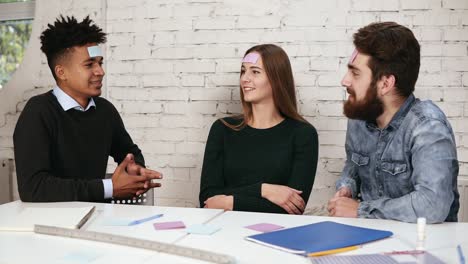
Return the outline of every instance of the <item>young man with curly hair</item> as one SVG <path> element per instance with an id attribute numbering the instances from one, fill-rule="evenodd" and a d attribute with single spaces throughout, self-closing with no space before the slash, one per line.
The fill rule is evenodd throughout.
<path id="1" fill-rule="evenodd" d="M 106 35 L 88 16 L 80 23 L 73 17 L 61 16 L 42 33 L 41 38 L 42 50 L 46 55 L 49 67 L 56 82 L 55 88 L 43 94 L 32 97 L 27 103 L 19 118 L 14 133 L 14 147 L 19 194 L 22 201 L 31 202 L 82 201 L 103 202 L 112 198 L 127 198 L 140 195 L 150 189 L 161 185 L 151 181 L 163 177 L 160 173 L 146 168 L 141 150 L 133 142 L 126 130 L 119 114 L 114 106 L 109 101 L 100 97 L 104 72 L 102 67 L 103 57 L 99 45 L 106 42 Z M 108 156 L 112 156 L 119 165 L 115 170 L 111 179 L 105 179 Z"/>

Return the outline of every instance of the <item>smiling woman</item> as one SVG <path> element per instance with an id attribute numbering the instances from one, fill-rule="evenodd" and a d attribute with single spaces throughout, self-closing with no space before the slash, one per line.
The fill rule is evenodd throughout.
<path id="1" fill-rule="evenodd" d="M 0 0 L 0 82 L 0 89 L 9 81 L 12 75 L 18 67 L 23 59 L 24 51 L 31 35 L 32 24 L 32 20 L 34 12 L 34 1 L 24 1 Z"/>
<path id="2" fill-rule="evenodd" d="M 297 214 L 303 214 L 314 181 L 318 158 L 318 137 L 315 128 L 298 113 L 293 75 L 288 56 L 280 47 L 270 44 L 253 46 L 246 52 L 241 65 L 240 80 L 240 95 L 243 111 L 241 115 L 217 120 L 211 127 L 206 146 L 202 170 L 199 199 L 201 207 L 231 210 Z"/>

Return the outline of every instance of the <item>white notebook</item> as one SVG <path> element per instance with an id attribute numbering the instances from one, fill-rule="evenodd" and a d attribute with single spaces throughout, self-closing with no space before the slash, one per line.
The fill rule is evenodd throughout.
<path id="1" fill-rule="evenodd" d="M 15 215 L 2 215 L 0 222 L 0 231 L 34 231 L 34 225 L 44 225 L 75 229 L 80 228 L 89 218 L 92 214 L 95 208 L 94 206 L 86 206 L 88 207 L 68 208 L 50 208 L 28 207 L 23 209 Z"/>

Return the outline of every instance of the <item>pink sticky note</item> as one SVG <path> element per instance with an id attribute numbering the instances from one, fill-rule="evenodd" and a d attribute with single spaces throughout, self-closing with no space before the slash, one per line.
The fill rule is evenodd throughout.
<path id="1" fill-rule="evenodd" d="M 355 49 L 352 54 L 349 60 L 349 62 L 350 64 L 354 62 L 355 59 L 358 54 L 358 53 L 357 49 Z"/>
<path id="2" fill-rule="evenodd" d="M 251 53 L 247 54 L 243 59 L 242 62 L 252 63 L 255 64 L 258 60 L 260 56 L 258 53 Z"/>
<path id="3" fill-rule="evenodd" d="M 247 226 L 244 228 L 248 228 L 256 231 L 263 232 L 269 232 L 285 228 L 283 226 L 275 225 L 276 224 L 262 223 L 258 223 L 260 224 L 249 225 L 251 226 Z"/>
<path id="4" fill-rule="evenodd" d="M 175 221 L 171 222 L 164 222 L 154 223 L 153 225 L 156 230 L 160 230 L 173 229 L 185 228 L 185 224 L 181 221 Z"/>

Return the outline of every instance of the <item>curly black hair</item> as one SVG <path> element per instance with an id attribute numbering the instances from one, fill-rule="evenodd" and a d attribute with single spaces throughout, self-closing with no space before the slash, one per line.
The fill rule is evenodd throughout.
<path id="1" fill-rule="evenodd" d="M 64 17 L 61 14 L 53 24 L 48 24 L 47 29 L 43 31 L 40 37 L 41 43 L 42 44 L 41 49 L 46 55 L 49 67 L 50 68 L 55 79 L 56 77 L 54 69 L 57 63 L 57 60 L 67 54 L 69 48 L 77 46 L 82 46 L 91 43 L 101 44 L 106 42 L 106 33 L 102 32 L 102 29 L 97 26 L 88 16 L 84 18 L 82 22 L 78 22 L 75 17 L 71 16 Z"/>

